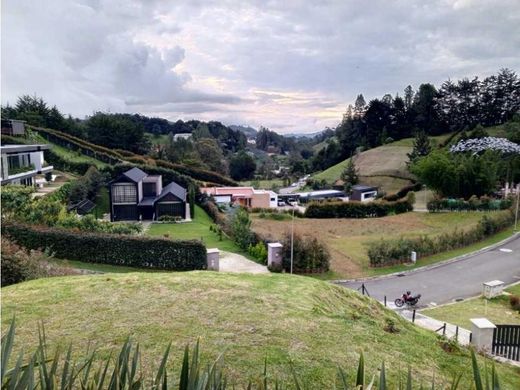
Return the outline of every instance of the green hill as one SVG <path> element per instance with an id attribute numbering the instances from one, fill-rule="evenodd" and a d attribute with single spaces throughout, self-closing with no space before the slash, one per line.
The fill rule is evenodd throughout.
<path id="1" fill-rule="evenodd" d="M 356 159 L 356 168 L 358 169 L 361 183 L 364 184 L 378 186 L 388 193 L 396 192 L 405 186 L 410 184 L 413 177 L 408 171 L 406 164 L 408 160 L 407 154 L 412 150 L 414 138 L 408 138 L 385 145 L 370 149 L 359 154 Z M 317 180 L 323 180 L 331 184 L 341 177 L 341 175 L 348 163 L 349 159 L 347 159 L 313 176 Z M 431 138 L 432 144 L 436 145 L 448 138 L 450 134 L 439 136 Z"/>
<path id="2" fill-rule="evenodd" d="M 291 377 L 290 360 L 300 378 L 310 383 L 310 388 L 331 388 L 337 379 L 337 366 L 345 368 L 352 376 L 360 351 L 364 351 L 368 373 L 377 373 L 377 367 L 385 360 L 389 381 L 396 387 L 398 369 L 405 371 L 410 366 L 417 384 L 421 380 L 428 383 L 435 372 L 438 387 L 441 378 L 448 380 L 456 373 L 464 372 L 462 388 L 467 388 L 471 377 L 471 363 L 467 350 L 449 353 L 442 348 L 439 337 L 408 322 L 376 302 L 346 289 L 306 277 L 283 275 L 236 275 L 203 271 L 182 273 L 144 273 L 110 274 L 42 279 L 2 288 L 2 326 L 4 331 L 11 318 L 16 315 L 17 327 L 15 353 L 22 348 L 26 351 L 33 350 L 38 342 L 37 323 L 43 320 L 49 347 L 60 346 L 65 349 L 72 341 L 76 356 L 82 356 L 91 341 L 101 357 L 107 357 L 113 349 L 118 349 L 129 335 L 139 343 L 143 352 L 142 364 L 145 371 L 156 366 L 168 342 L 173 341 L 169 366 L 178 372 L 184 345 L 201 338 L 203 362 L 211 362 L 223 351 L 228 377 L 241 383 L 260 376 L 266 358 L 270 375 L 285 379 Z M 520 381 L 519 370 L 499 363 L 497 368 L 504 388 L 518 388 Z M 389 333 L 388 328 L 392 322 L 399 331 Z"/>

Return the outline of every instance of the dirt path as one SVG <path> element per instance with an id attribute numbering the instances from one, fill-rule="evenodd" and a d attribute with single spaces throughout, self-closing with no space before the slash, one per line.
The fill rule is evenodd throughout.
<path id="1" fill-rule="evenodd" d="M 233 253 L 227 252 L 221 252 L 220 257 L 219 272 L 246 273 L 252 273 L 254 274 L 269 273 L 267 267 L 254 262 L 241 255 Z"/>

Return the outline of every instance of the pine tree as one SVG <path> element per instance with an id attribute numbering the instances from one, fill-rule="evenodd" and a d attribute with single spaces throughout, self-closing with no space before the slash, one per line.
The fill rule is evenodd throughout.
<path id="1" fill-rule="evenodd" d="M 352 191 L 352 187 L 359 182 L 359 178 L 358 171 L 356 168 L 354 158 L 352 155 L 347 165 L 341 176 L 342 180 L 345 182 L 344 189 L 347 195 L 350 195 Z"/>
<path id="2" fill-rule="evenodd" d="M 415 138 L 412 152 L 407 154 L 409 160 L 408 165 L 412 164 L 419 158 L 427 155 L 431 152 L 432 148 L 429 139 L 427 135 L 424 131 L 417 131 Z"/>

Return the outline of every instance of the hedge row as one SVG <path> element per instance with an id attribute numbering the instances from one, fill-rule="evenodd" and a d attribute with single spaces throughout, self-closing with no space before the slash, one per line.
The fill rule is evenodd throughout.
<path id="1" fill-rule="evenodd" d="M 447 232 L 435 237 L 430 237 L 425 235 L 417 238 L 402 238 L 394 240 L 384 240 L 368 243 L 368 255 L 371 267 L 378 267 L 404 263 L 409 262 L 412 250 L 416 252 L 419 258 L 467 246 L 473 244 L 510 226 L 514 219 L 513 213 L 509 212 L 503 213 L 498 213 L 491 216 L 484 215 L 477 226 L 468 231 L 458 230 Z"/>
<path id="2" fill-rule="evenodd" d="M 156 159 L 155 162 L 157 166 L 175 170 L 181 173 L 192 177 L 197 180 L 209 182 L 227 186 L 237 186 L 238 183 L 226 177 L 214 172 L 202 169 L 187 167 L 189 166 L 178 164 L 172 163 L 164 160 Z"/>
<path id="3" fill-rule="evenodd" d="M 474 196 L 467 201 L 463 199 L 435 199 L 428 202 L 427 207 L 430 212 L 460 211 L 466 211 L 470 210 L 479 211 L 504 210 L 510 208 L 512 205 L 512 199 L 493 199 L 483 195 L 480 199 Z"/>
<path id="4" fill-rule="evenodd" d="M 167 161 L 153 158 L 118 149 L 109 149 L 56 130 L 36 127 L 31 127 L 50 141 L 60 145 L 65 146 L 74 150 L 78 150 L 82 153 L 112 165 L 126 161 L 136 164 L 147 165 L 156 165 L 156 166 L 174 170 L 198 180 L 230 186 L 237 186 L 236 182 L 217 173 L 201 169 L 189 167 L 179 164 L 174 164 Z"/>
<path id="5" fill-rule="evenodd" d="M 413 210 L 412 202 L 407 199 L 393 202 L 382 201 L 366 202 L 359 202 L 355 201 L 347 202 L 339 202 L 311 203 L 307 208 L 304 215 L 307 218 L 361 218 L 382 217 L 391 214 L 398 214 L 408 212 Z"/>
<path id="6" fill-rule="evenodd" d="M 87 156 L 91 157 L 109 164 L 116 164 L 122 162 L 122 156 L 110 149 L 88 142 L 84 140 L 56 130 L 37 127 L 30 127 L 51 142 L 67 148 L 78 151 Z"/>
<path id="7" fill-rule="evenodd" d="M 29 249 L 48 249 L 58 258 L 88 262 L 156 269 L 184 271 L 189 270 L 198 270 L 206 268 L 206 249 L 200 241 L 176 241 L 159 238 L 151 238 L 95 233 L 78 232 L 64 229 L 18 224 L 3 224 L 3 234 L 7 234 L 14 242 Z"/>
<path id="8" fill-rule="evenodd" d="M 389 201 L 396 201 L 403 198 L 407 196 L 409 192 L 414 191 L 412 192 L 420 191 L 422 188 L 422 184 L 418 183 L 414 183 L 414 184 L 409 185 L 402 188 L 396 193 L 394 194 L 390 194 L 383 197 L 384 200 Z"/>

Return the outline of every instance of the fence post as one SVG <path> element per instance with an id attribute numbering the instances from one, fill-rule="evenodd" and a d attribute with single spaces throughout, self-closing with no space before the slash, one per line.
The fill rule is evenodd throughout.
<path id="1" fill-rule="evenodd" d="M 416 311 L 414 308 L 412 316 L 412 323 L 416 322 L 415 321 Z"/>
<path id="2" fill-rule="evenodd" d="M 444 323 L 443 328 L 443 336 L 445 336 L 446 332 L 446 323 Z"/>
<path id="3" fill-rule="evenodd" d="M 458 335 L 459 331 L 459 327 L 457 324 L 456 328 L 455 337 L 456 342 L 458 342 Z"/>
<path id="4" fill-rule="evenodd" d="M 387 298 L 385 294 L 384 299 L 384 305 L 386 308 L 387 304 Z"/>

